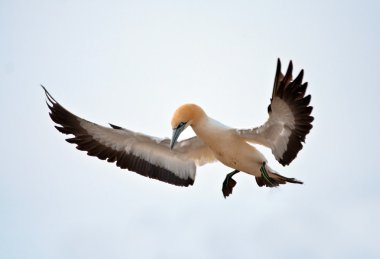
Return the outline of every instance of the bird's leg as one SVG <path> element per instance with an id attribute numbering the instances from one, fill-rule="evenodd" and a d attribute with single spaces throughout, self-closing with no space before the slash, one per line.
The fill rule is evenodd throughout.
<path id="1" fill-rule="evenodd" d="M 241 171 L 238 170 L 235 170 L 227 174 L 225 179 L 223 183 L 222 190 L 224 197 L 225 198 L 231 194 L 233 189 L 236 184 L 236 182 L 233 178 L 232 180 L 232 176 Z"/>
<path id="2" fill-rule="evenodd" d="M 266 163 L 265 160 L 260 168 L 261 174 L 261 175 L 270 186 L 273 186 L 273 183 L 269 180 L 271 179 L 268 174 L 265 167 Z"/>

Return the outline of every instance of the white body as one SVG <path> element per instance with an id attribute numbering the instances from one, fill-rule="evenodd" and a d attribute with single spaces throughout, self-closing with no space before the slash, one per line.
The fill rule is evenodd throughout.
<path id="1" fill-rule="evenodd" d="M 253 146 L 250 144 L 238 134 L 237 130 L 226 126 L 208 117 L 204 117 L 197 125 L 192 127 L 197 136 L 211 149 L 216 159 L 223 163 L 224 165 L 255 176 L 260 176 L 260 168 L 266 160 L 264 156 Z"/>

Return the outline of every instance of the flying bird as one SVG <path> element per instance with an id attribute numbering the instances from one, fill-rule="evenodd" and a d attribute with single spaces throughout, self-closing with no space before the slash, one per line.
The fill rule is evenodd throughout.
<path id="1" fill-rule="evenodd" d="M 171 121 L 172 132 L 172 138 L 158 138 L 111 124 L 108 128 L 81 118 L 68 111 L 56 101 L 42 85 L 46 95 L 51 119 L 57 124 L 56 129 L 64 134 L 73 135 L 65 141 L 76 145 L 77 149 L 84 151 L 90 156 L 94 156 L 112 163 L 116 162 L 116 166 L 133 171 L 141 175 L 179 186 L 188 186 L 193 185 L 196 174 L 196 167 L 215 161 L 219 161 L 234 170 L 226 176 L 221 189 L 225 198 L 230 195 L 237 182 L 231 177 L 239 172 L 244 172 L 255 177 L 258 186 L 275 187 L 287 183 L 303 184 L 301 181 L 280 175 L 269 166 L 264 155 L 257 150 L 254 145 L 258 144 L 270 148 L 277 161 L 284 166 L 289 165 L 296 157 L 298 153 L 303 147 L 305 136 L 311 131 L 313 118 L 311 114 L 313 108 L 309 105 L 311 98 L 310 94 L 306 96 L 307 82 L 303 83 L 303 69 L 293 81 L 292 74 L 293 66 L 291 60 L 284 76 L 281 71 L 281 63 L 278 58 L 272 96 L 268 109 L 269 119 L 262 126 L 246 129 L 238 129 L 227 126 L 209 117 L 201 107 L 195 104 L 184 104 L 175 111 Z M 192 128 L 197 136 L 180 141 L 177 141 L 181 133 L 188 127 Z"/>

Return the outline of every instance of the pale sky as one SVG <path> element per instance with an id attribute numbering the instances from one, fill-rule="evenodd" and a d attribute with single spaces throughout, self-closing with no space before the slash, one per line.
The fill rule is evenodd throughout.
<path id="1" fill-rule="evenodd" d="M 380 110 L 377 106 L 380 93 L 380 1 L 98 1 L 36 1 L 0 0 L 0 113 L 2 120 L 0 131 L 1 154 L 0 185 L 0 258 L 312 258 L 379 258 L 380 178 L 379 154 Z M 304 185 L 285 185 L 275 189 L 259 188 L 253 177 L 241 173 L 235 176 L 237 184 L 231 197 L 223 198 L 221 187 L 226 174 L 233 170 L 218 163 L 198 167 L 195 185 L 189 188 L 176 187 L 138 175 L 87 155 L 65 141 L 65 136 L 55 130 L 49 117 L 41 84 L 65 107 L 76 114 L 104 126 L 109 122 L 158 137 L 169 137 L 171 133 L 170 120 L 173 112 L 181 103 L 192 102 L 201 105 L 210 116 L 232 127 L 244 128 L 257 126 L 265 121 L 278 57 L 282 60 L 284 68 L 291 58 L 296 72 L 303 68 L 312 98 L 314 125 L 303 149 L 291 165 L 284 168 L 273 158 L 269 150 L 261 149 L 269 159 L 271 167 L 286 176 L 304 180 Z M 183 137 L 192 136 L 189 128 Z"/>

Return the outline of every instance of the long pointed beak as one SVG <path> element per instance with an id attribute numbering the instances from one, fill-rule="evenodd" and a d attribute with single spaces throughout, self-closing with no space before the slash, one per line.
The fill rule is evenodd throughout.
<path id="1" fill-rule="evenodd" d="M 186 127 L 179 127 L 174 129 L 173 128 L 173 132 L 171 141 L 170 145 L 170 149 L 173 149 L 174 146 L 177 142 L 177 140 L 180 135 L 184 129 Z"/>

